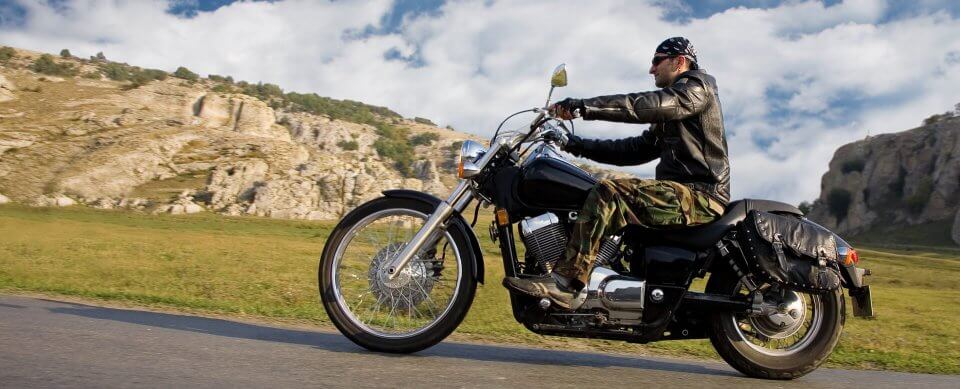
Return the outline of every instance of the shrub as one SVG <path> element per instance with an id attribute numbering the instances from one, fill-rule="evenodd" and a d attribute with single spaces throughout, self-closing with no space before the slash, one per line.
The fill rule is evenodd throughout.
<path id="1" fill-rule="evenodd" d="M 410 169 L 413 163 L 414 151 L 407 138 L 409 133 L 409 129 L 397 127 L 383 123 L 376 124 L 377 132 L 381 137 L 374 142 L 374 147 L 378 154 L 383 157 L 388 158 L 394 161 L 394 166 L 399 170 L 402 175 L 409 177 L 411 173 Z"/>
<path id="2" fill-rule="evenodd" d="M 77 74 L 77 70 L 72 63 L 57 63 L 50 54 L 44 54 L 35 60 L 31 66 L 30 69 L 38 73 L 59 76 L 73 76 Z"/>
<path id="3" fill-rule="evenodd" d="M 413 136 L 410 140 L 410 144 L 413 146 L 426 145 L 430 145 L 434 142 L 440 139 L 439 135 L 435 133 L 431 132 L 426 132 Z"/>
<path id="4" fill-rule="evenodd" d="M 65 48 L 60 51 L 59 55 L 64 58 L 71 58 L 73 57 L 68 49 Z"/>
<path id="5" fill-rule="evenodd" d="M 905 199 L 905 204 L 910 211 L 914 213 L 920 213 L 925 208 L 928 203 L 933 190 L 933 182 L 929 177 L 925 177 L 918 185 L 913 194 Z"/>
<path id="6" fill-rule="evenodd" d="M 425 118 L 417 117 L 415 117 L 413 120 L 417 123 L 429 125 L 434 126 L 436 126 L 437 125 L 430 120 Z"/>
<path id="7" fill-rule="evenodd" d="M 234 81 L 232 77 L 230 76 L 226 76 L 226 77 L 214 74 L 212 74 L 208 75 L 208 77 L 211 81 L 227 83 L 232 84 Z"/>
<path id="8" fill-rule="evenodd" d="M 267 83 L 257 83 L 256 85 L 244 83 L 242 87 L 242 93 L 255 97 L 265 101 L 269 100 L 272 98 L 283 98 L 283 91 L 278 85 Z"/>
<path id="9" fill-rule="evenodd" d="M 91 56 L 90 59 L 96 61 L 107 61 L 107 59 L 103 52 L 101 51 L 102 52 L 98 52 L 95 56 Z"/>
<path id="10" fill-rule="evenodd" d="M 954 117 L 954 113 L 950 111 L 940 114 L 935 114 L 923 120 L 922 124 L 925 126 L 934 124 L 943 120 L 948 119 Z"/>
<path id="11" fill-rule="evenodd" d="M 100 71 L 108 78 L 115 81 L 126 81 L 130 79 L 131 75 L 128 66 L 120 63 L 109 62 L 104 64 L 100 66 Z"/>
<path id="12" fill-rule="evenodd" d="M 16 52 L 13 48 L 4 46 L 0 48 L 0 62 L 6 62 L 16 57 Z"/>
<path id="13" fill-rule="evenodd" d="M 213 92 L 220 93 L 231 93 L 233 92 L 233 88 L 228 85 L 224 84 L 217 84 L 211 89 Z"/>
<path id="14" fill-rule="evenodd" d="M 340 148 L 346 151 L 349 151 L 358 150 L 359 146 L 357 141 L 341 141 L 336 144 L 340 147 Z"/>
<path id="15" fill-rule="evenodd" d="M 827 199 L 827 203 L 830 213 L 838 219 L 838 222 L 845 218 L 849 210 L 852 201 L 852 197 L 850 192 L 844 189 L 832 189 L 828 194 Z"/>
<path id="16" fill-rule="evenodd" d="M 144 85 L 155 80 L 161 81 L 167 79 L 167 73 L 161 70 L 153 69 L 144 69 L 134 68 L 130 74 L 130 79 L 134 88 Z"/>
<path id="17" fill-rule="evenodd" d="M 99 80 L 101 77 L 101 73 L 97 71 L 89 71 L 91 72 L 86 72 L 81 75 L 83 78 L 94 79 Z"/>
<path id="18" fill-rule="evenodd" d="M 849 160 L 844 162 L 841 167 L 842 174 L 847 174 L 854 171 L 858 172 L 862 172 L 865 166 L 865 160 L 857 158 L 857 159 Z"/>
<path id="19" fill-rule="evenodd" d="M 807 201 L 802 201 L 798 206 L 798 208 L 804 215 L 808 215 L 813 209 L 813 204 Z"/>
<path id="20" fill-rule="evenodd" d="M 199 79 L 199 75 L 182 66 L 177 68 L 173 75 L 175 77 L 183 79 L 190 81 L 195 81 Z"/>

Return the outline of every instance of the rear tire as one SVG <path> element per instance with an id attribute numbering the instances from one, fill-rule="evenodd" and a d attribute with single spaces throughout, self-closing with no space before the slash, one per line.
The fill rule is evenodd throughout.
<path id="1" fill-rule="evenodd" d="M 357 232 L 353 226 L 379 214 L 398 212 L 416 214 L 424 219 L 434 211 L 434 205 L 412 199 L 384 197 L 367 202 L 346 215 L 334 229 L 327 241 L 320 261 L 318 275 L 320 295 L 324 307 L 331 320 L 344 336 L 362 347 L 375 351 L 393 353 L 410 353 L 422 350 L 440 342 L 456 329 L 467 313 L 474 297 L 477 283 L 474 267 L 475 255 L 472 251 L 469 238 L 458 228 L 448 228 L 444 236 L 449 241 L 457 267 L 454 291 L 443 312 L 424 327 L 413 330 L 408 334 L 389 334 L 379 333 L 361 319 L 363 315 L 353 313 L 342 295 L 341 287 L 335 278 L 338 261 L 337 255 L 346 256 L 346 250 Z M 378 310 L 374 314 L 384 315 L 379 309 L 381 297 L 377 297 Z M 419 289 L 428 296 L 433 289 Z M 400 299 L 387 294 L 384 299 Z M 398 296 L 409 298 L 409 293 Z M 376 290 L 382 294 L 392 292 Z M 441 268 L 437 274 L 447 269 Z M 419 299 L 414 305 L 423 302 Z M 397 315 L 403 314 L 398 310 Z M 393 310 L 388 315 L 393 315 Z"/>
<path id="2" fill-rule="evenodd" d="M 798 293 L 811 301 L 811 313 L 817 320 L 817 326 L 811 325 L 807 333 L 793 350 L 789 349 L 780 350 L 759 345 L 750 341 L 739 323 L 745 315 L 732 312 L 715 312 L 708 328 L 709 337 L 718 354 L 729 364 L 737 370 L 746 375 L 759 378 L 788 380 L 800 377 L 814 370 L 827 359 L 837 344 L 845 321 L 845 304 L 840 288 L 836 290 L 818 295 Z M 706 288 L 707 292 L 732 296 L 741 293 L 742 286 L 736 275 L 728 272 L 711 275 Z M 753 332 L 757 329 L 750 327 Z"/>

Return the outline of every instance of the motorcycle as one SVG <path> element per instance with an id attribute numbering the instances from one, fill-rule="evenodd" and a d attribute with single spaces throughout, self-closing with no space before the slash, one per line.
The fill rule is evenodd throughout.
<path id="1" fill-rule="evenodd" d="M 577 293 L 569 309 L 560 309 L 550 302 L 510 291 L 513 317 L 530 331 L 544 335 L 618 340 L 637 343 L 708 338 L 724 361 L 748 376 L 792 380 L 817 368 L 837 345 L 847 311 L 842 289 L 848 288 L 856 317 L 873 317 L 871 293 L 863 278 L 870 272 L 857 266 L 860 258 L 852 246 L 835 234 L 804 218 L 802 212 L 792 205 L 768 200 L 745 199 L 729 203 L 723 216 L 707 225 L 666 230 L 630 226 L 604 239 L 587 285 Z M 495 132 L 488 148 L 474 141 L 462 142 L 457 168 L 459 183 L 446 200 L 412 190 L 390 190 L 346 214 L 328 237 L 320 260 L 318 276 L 321 301 L 332 322 L 348 339 L 370 350 L 393 353 L 412 353 L 435 345 L 455 330 L 469 310 L 478 284 L 484 282 L 483 252 L 473 228 L 481 204 L 495 206 L 489 235 L 499 245 L 505 276 L 530 277 L 545 275 L 563 254 L 573 224 L 589 190 L 599 181 L 563 158 L 558 150 L 558 140 L 571 133 L 574 126 L 552 116 L 546 108 L 536 108 L 509 115 Z M 744 227 L 753 219 L 763 229 L 774 225 L 762 217 L 783 219 L 796 231 L 820 236 L 831 245 L 817 245 L 816 261 L 802 268 L 806 274 L 835 277 L 836 282 L 817 289 L 773 277 L 759 265 L 765 259 L 747 246 L 754 244 Z M 784 267 L 797 268 L 783 252 L 803 251 L 803 243 L 782 244 L 783 234 L 776 233 L 768 257 L 776 257 Z M 536 114 L 531 124 L 517 131 L 499 132 L 507 120 L 523 112 Z M 546 107 L 555 88 L 567 85 L 566 69 L 562 64 L 553 72 Z M 690 289 L 695 279 L 707 278 L 703 293 Z M 467 223 L 463 213 L 476 200 L 473 223 Z M 515 225 L 525 250 L 522 261 L 518 256 Z"/>

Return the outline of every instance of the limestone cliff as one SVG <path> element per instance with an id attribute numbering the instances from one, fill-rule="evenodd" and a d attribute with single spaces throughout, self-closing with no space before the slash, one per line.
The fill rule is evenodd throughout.
<path id="1" fill-rule="evenodd" d="M 206 210 L 233 215 L 245 214 L 287 218 L 332 219 L 391 188 L 411 188 L 444 196 L 455 182 L 453 144 L 473 136 L 397 117 L 382 118 L 412 136 L 430 133 L 430 140 L 415 147 L 409 172 L 401 173 L 390 158 L 380 156 L 373 144 L 381 137 L 374 126 L 272 107 L 261 99 L 232 91 L 214 91 L 219 84 L 207 79 L 190 81 L 172 77 L 136 85 L 99 76 L 104 64 L 86 60 L 55 58 L 60 63 L 69 63 L 83 76 L 59 77 L 35 73 L 30 65 L 40 54 L 18 49 L 16 57 L 0 64 L 0 192 L 5 200 L 35 205 L 61 206 L 79 203 L 102 208 L 136 208 L 150 211 L 179 213 Z"/>
<path id="2" fill-rule="evenodd" d="M 904 132 L 875 136 L 840 147 L 836 152 L 822 181 L 821 194 L 809 216 L 827 227 L 844 234 L 854 235 L 874 229 L 888 229 L 941 221 L 953 221 L 952 237 L 960 245 L 960 135 L 960 117 L 946 117 L 935 122 Z"/>
<path id="3" fill-rule="evenodd" d="M 464 140 L 480 138 L 436 126 L 425 120 L 404 119 L 384 108 L 303 95 L 288 97 L 276 86 L 235 83 L 222 77 L 188 79 L 156 76 L 164 72 L 141 72 L 134 67 L 93 59 L 53 58 L 73 74 L 54 76 L 39 73 L 34 63 L 41 54 L 18 49 L 14 58 L 0 61 L 0 203 L 10 201 L 40 206 L 65 206 L 79 204 L 102 208 L 129 208 L 155 212 L 186 213 L 209 211 L 226 214 L 305 219 L 334 219 L 387 189 L 402 188 L 421 190 L 444 197 L 456 183 L 454 160 L 458 144 Z M 384 139 L 404 143 L 405 154 L 390 155 L 391 147 L 384 147 Z M 616 173 L 594 170 L 597 175 L 610 176 Z M 128 71 L 141 74 L 122 76 Z"/>

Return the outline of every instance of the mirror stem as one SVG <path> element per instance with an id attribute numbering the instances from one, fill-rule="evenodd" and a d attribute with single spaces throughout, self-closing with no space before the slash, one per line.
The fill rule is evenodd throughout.
<path id="1" fill-rule="evenodd" d="M 550 105 L 550 101 L 552 97 L 552 92 L 553 92 L 555 87 L 553 86 L 551 86 L 549 93 L 548 91 L 548 96 L 544 109 L 548 108 Z"/>

